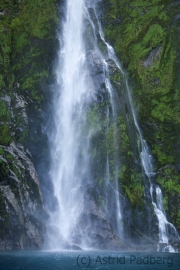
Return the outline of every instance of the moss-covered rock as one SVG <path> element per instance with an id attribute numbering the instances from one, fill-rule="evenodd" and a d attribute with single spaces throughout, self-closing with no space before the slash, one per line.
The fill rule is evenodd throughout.
<path id="1" fill-rule="evenodd" d="M 138 115 L 138 119 L 141 129 L 154 157 L 157 171 L 161 170 L 161 177 L 157 174 L 157 180 L 165 196 L 165 203 L 170 220 L 178 227 L 180 226 L 177 214 L 180 205 L 178 199 L 176 201 L 177 204 L 173 204 L 173 196 L 179 198 L 179 190 L 174 185 L 180 180 L 179 169 L 179 156 L 178 152 L 179 146 L 179 132 L 180 128 L 179 105 L 179 79 L 178 81 L 179 58 L 179 41 L 180 35 L 179 30 L 180 24 L 178 14 L 179 8 L 179 2 L 156 0 L 148 2 L 139 0 L 133 1 L 126 1 L 122 0 L 112 1 L 104 0 L 101 4 L 102 21 L 106 38 L 110 44 L 112 44 L 121 62 L 129 77 L 129 82 L 132 89 L 133 101 Z M 138 175 L 133 176 L 133 172 L 130 176 L 125 188 L 127 195 L 133 204 L 133 193 L 141 194 L 139 198 L 142 201 L 143 189 L 139 187 L 138 192 L 135 192 L 136 188 L 133 183 L 138 181 Z M 167 167 L 174 168 L 168 172 L 162 171 Z M 123 171 L 126 172 L 126 166 Z"/>
<path id="2" fill-rule="evenodd" d="M 0 217 L 1 226 L 0 237 L 0 249 L 6 249 L 32 247 L 36 248 L 41 246 L 43 242 L 43 233 L 45 228 L 38 216 L 48 217 L 43 207 L 43 202 L 38 177 L 34 166 L 36 158 L 43 154 L 42 147 L 47 145 L 47 140 L 42 133 L 42 109 L 45 105 L 48 97 L 47 90 L 47 83 L 52 72 L 52 63 L 57 49 L 58 43 L 56 39 L 56 26 L 58 17 L 57 0 L 49 0 L 43 1 L 39 0 L 34 2 L 25 0 L 20 1 L 16 0 L 0 1 L 0 146 Z M 33 157 L 29 156 L 29 149 L 32 153 Z M 14 236 L 10 235 L 11 231 Z"/>

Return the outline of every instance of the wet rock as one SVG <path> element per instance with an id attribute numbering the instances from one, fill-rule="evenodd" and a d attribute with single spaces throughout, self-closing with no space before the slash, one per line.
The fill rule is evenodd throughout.
<path id="1" fill-rule="evenodd" d="M 108 65 L 110 73 L 112 73 L 118 71 L 119 73 L 119 70 L 116 65 L 113 59 L 107 59 L 106 62 Z"/>
<path id="2" fill-rule="evenodd" d="M 32 224 L 28 219 L 26 223 L 25 222 L 26 234 L 27 236 L 31 243 L 30 243 L 32 246 L 35 245 L 38 247 L 40 247 L 42 245 L 42 241 L 41 236 L 38 230 L 34 224 Z"/>
<path id="3" fill-rule="evenodd" d="M 6 14 L 6 10 L 4 10 L 1 12 L 0 13 L 1 16 L 5 16 Z"/>
<path id="4" fill-rule="evenodd" d="M 159 84 L 160 83 L 160 79 L 158 78 L 157 77 L 154 81 L 155 84 Z"/>
<path id="5" fill-rule="evenodd" d="M 92 195 L 92 193 L 96 193 L 96 188 L 91 185 L 85 188 L 87 188 L 84 194 L 84 204 L 83 202 L 84 207 L 79 218 L 75 232 L 73 237 L 75 242 L 81 245 L 81 240 L 82 238 L 86 239 L 88 246 L 92 248 L 105 249 L 110 249 L 117 250 L 128 249 L 128 245 L 121 240 L 116 234 L 113 230 L 110 222 L 105 214 L 100 208 L 97 204 Z"/>
<path id="6" fill-rule="evenodd" d="M 5 166 L 9 176 L 0 177 L 0 195 L 1 203 L 0 208 L 2 216 L 0 220 L 0 224 L 3 234 L 0 235 L 0 249 L 23 249 L 27 247 L 36 248 L 40 248 L 42 245 L 44 240 L 45 226 L 42 221 L 43 219 L 47 221 L 49 217 L 45 209 L 44 208 L 42 196 L 40 190 L 39 180 L 35 169 L 31 159 L 27 155 L 22 145 L 13 142 L 8 146 L 0 146 L 3 148 L 2 161 L 1 165 Z"/>
<path id="7" fill-rule="evenodd" d="M 167 247 L 168 244 L 166 243 L 159 243 L 158 246 L 158 251 L 164 251 Z"/>
<path id="8" fill-rule="evenodd" d="M 101 57 L 95 52 L 91 50 L 92 51 L 89 51 L 86 55 L 86 57 L 89 68 L 91 75 L 95 75 L 94 76 L 98 74 L 103 73 L 103 62 Z"/>
<path id="9" fill-rule="evenodd" d="M 162 49 L 162 47 L 157 47 L 159 48 L 154 48 L 150 53 L 146 59 L 143 63 L 143 65 L 146 69 L 147 68 L 151 67 L 154 61 L 160 56 Z"/>
<path id="10" fill-rule="evenodd" d="M 172 243 L 171 244 L 175 250 L 176 252 L 180 252 L 180 240 L 177 240 Z"/>
<path id="11" fill-rule="evenodd" d="M 180 252 L 180 238 L 177 237 L 177 235 L 175 236 L 171 236 L 169 239 L 169 244 L 174 248 L 176 252 Z"/>
<path id="12" fill-rule="evenodd" d="M 23 96 L 16 95 L 18 94 L 16 92 L 14 95 L 15 97 L 15 101 L 16 103 L 14 107 L 15 109 L 19 109 L 21 113 L 21 115 L 23 118 L 26 124 L 28 122 L 28 118 L 26 112 L 26 105 L 27 103 L 23 97 Z"/>
<path id="13" fill-rule="evenodd" d="M 174 19 L 177 20 L 179 20 L 180 18 L 180 14 L 177 14 Z"/>
<path id="14" fill-rule="evenodd" d="M 11 104 L 11 97 L 7 95 L 3 96 L 5 97 L 1 97 L 1 100 L 4 100 L 8 106 L 9 108 Z"/>
<path id="15" fill-rule="evenodd" d="M 0 187 L 4 197 L 6 198 L 6 202 L 10 205 L 11 205 L 13 209 L 14 209 L 16 213 L 19 218 L 19 219 L 20 224 L 23 224 L 23 219 L 19 204 L 18 203 L 15 197 L 13 192 L 12 191 L 9 186 L 2 186 Z M 8 212 L 9 210 L 9 206 L 7 210 Z"/>
<path id="16" fill-rule="evenodd" d="M 89 80 L 89 86 L 91 90 L 93 98 L 98 101 L 101 102 L 104 100 L 103 94 L 105 93 L 105 85 L 104 68 L 104 64 L 101 57 L 95 52 L 91 50 L 86 55 L 86 63 L 88 67 L 90 79 Z M 92 84 L 90 82 L 91 80 Z"/>

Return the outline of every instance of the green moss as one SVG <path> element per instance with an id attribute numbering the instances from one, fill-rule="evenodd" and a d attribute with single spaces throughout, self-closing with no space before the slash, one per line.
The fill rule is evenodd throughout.
<path id="1" fill-rule="evenodd" d="M 173 164 L 174 162 L 174 157 L 170 155 L 167 154 L 166 149 L 162 149 L 162 147 L 156 144 L 153 147 L 152 154 L 154 154 L 154 155 L 157 159 L 159 163 L 159 164 L 164 165 L 169 164 Z"/>
<path id="2" fill-rule="evenodd" d="M 11 55 L 12 61 L 12 70 L 16 79 L 20 83 L 20 87 L 17 91 L 25 97 L 33 101 L 33 106 L 30 104 L 30 110 L 34 110 L 37 112 L 44 99 L 45 99 L 44 90 L 46 84 L 49 76 L 49 68 L 53 59 L 53 55 L 57 49 L 58 43 L 55 43 L 56 27 L 58 19 L 56 1 L 54 0 L 47 0 L 43 1 L 39 0 L 33 3 L 23 0 L 19 5 L 19 9 L 17 16 L 11 17 L 10 26 L 12 33 L 11 41 L 12 45 L 12 51 Z M 25 140 L 21 138 L 19 139 L 21 142 Z M 19 138 L 19 133 L 16 137 Z M 25 132 L 24 137 L 25 139 Z"/>
<path id="3" fill-rule="evenodd" d="M 16 48 L 17 52 L 20 52 L 25 46 L 29 44 L 30 40 L 28 39 L 31 37 L 36 37 L 40 39 L 46 38 L 46 37 L 51 29 L 53 24 L 57 23 L 57 18 L 56 1 L 54 0 L 47 0 L 43 1 L 39 0 L 33 3 L 34 2 L 26 1 L 24 0 L 21 6 L 21 10 L 20 15 L 18 18 L 14 18 L 11 23 L 11 28 L 13 29 L 14 37 L 14 41 L 16 44 Z"/>
<path id="4" fill-rule="evenodd" d="M 180 205 L 180 200 L 179 196 L 180 192 L 180 176 L 175 169 L 175 167 L 171 166 L 166 166 L 159 170 L 157 180 L 158 184 L 162 187 L 163 192 L 164 202 L 165 208 L 169 216 L 171 216 L 173 223 L 175 226 L 180 227 L 180 224 L 179 213 L 177 210 L 177 205 Z"/>
<path id="5" fill-rule="evenodd" d="M 6 104 L 5 101 L 4 101 L 0 99 L 0 121 L 7 122 L 11 121 L 10 120 L 10 113 L 9 109 L 8 109 Z"/>
<path id="6" fill-rule="evenodd" d="M 176 39 L 177 31 L 174 25 L 173 16 L 177 11 L 177 7 L 168 5 L 170 1 L 165 2 L 158 0 L 149 2 L 139 1 L 126 1 L 120 0 L 110 4 L 104 20 L 108 22 L 112 21 L 109 17 L 116 19 L 120 14 L 121 22 L 118 26 L 108 23 L 105 27 L 105 32 L 106 36 L 115 47 L 115 49 L 121 60 L 129 71 L 135 99 L 135 103 L 138 107 L 139 119 L 143 124 L 147 122 L 160 123 L 174 123 L 175 126 L 180 120 L 178 112 L 176 100 L 178 100 L 178 90 L 175 84 L 175 65 L 177 54 L 177 46 Z M 148 68 L 143 65 L 144 61 L 148 59 L 153 49 L 161 48 L 159 56 L 154 58 Z M 165 135 L 161 144 L 161 149 L 166 143 L 167 137 L 163 126 L 161 126 L 163 135 Z M 153 152 L 161 164 L 158 147 L 154 147 Z M 144 130 L 149 142 L 153 140 L 148 135 L 149 131 Z M 160 131 L 157 128 L 154 135 Z M 156 145 L 152 143 L 151 145 Z"/>
<path id="7" fill-rule="evenodd" d="M 11 51 L 11 30 L 9 26 L 4 21 L 3 23 L 0 19 L 0 89 L 2 89 L 6 86 L 7 80 L 7 78 L 10 79 L 9 72 L 10 57 Z M 2 105 L 1 103 L 0 106 Z"/>
<path id="8" fill-rule="evenodd" d="M 38 0 L 33 3 L 27 0 L 17 1 L 19 0 L 15 0 L 11 1 L 0 1 L 0 11 L 6 11 L 5 16 L 0 16 L 0 89 L 7 93 L 11 98 L 11 104 L 15 118 L 11 119 L 10 112 L 5 103 L 6 102 L 0 100 L 0 121 L 5 125 L 1 125 L 0 130 L 0 143 L 7 145 L 12 141 L 11 134 L 14 133 L 13 140 L 25 144 L 30 144 L 29 133 L 34 134 L 34 132 L 30 132 L 22 116 L 22 110 L 14 108 L 16 102 L 14 97 L 13 92 L 23 96 L 28 105 L 26 105 L 26 112 L 31 116 L 35 113 L 37 117 L 38 110 L 42 108 L 45 97 L 46 86 L 55 53 L 57 51 L 58 43 L 56 40 L 56 25 L 58 21 L 57 0 Z M 36 139 L 32 137 L 32 141 Z M 33 105 L 29 103 L 32 101 Z"/>
<path id="9" fill-rule="evenodd" d="M 135 208 L 139 207 L 141 210 L 144 204 L 144 187 L 142 179 L 142 174 L 139 173 L 139 174 L 132 170 L 132 169 L 125 167 L 127 166 L 122 166 L 121 171 L 120 169 L 119 175 L 121 183 L 124 193 L 130 201 L 132 206 Z"/>
<path id="10" fill-rule="evenodd" d="M 0 155 L 3 155 L 4 154 L 4 150 L 1 146 L 0 148 Z"/>
<path id="11" fill-rule="evenodd" d="M 18 139 L 18 142 L 23 144 L 23 142 L 24 144 L 28 136 L 28 129 L 26 129 L 22 131 Z"/>
<path id="12" fill-rule="evenodd" d="M 141 204 L 142 197 L 144 193 L 144 186 L 141 184 L 137 184 L 133 186 L 128 187 L 130 186 L 125 186 L 125 193 L 126 195 L 129 199 L 133 207 L 137 207 L 138 206 L 142 208 L 142 202 Z"/>
<path id="13" fill-rule="evenodd" d="M 7 124 L 4 124 L 0 126 L 0 144 L 4 145 L 8 145 L 12 140 L 10 133 L 10 130 Z"/>
<path id="14" fill-rule="evenodd" d="M 88 122 L 87 126 L 89 126 L 91 128 L 97 128 L 100 123 L 99 107 L 99 105 L 96 105 L 94 106 L 87 111 L 87 122 Z"/>
<path id="15" fill-rule="evenodd" d="M 55 52 L 57 51 L 58 43 L 56 40 L 56 34 L 57 12 L 56 0 L 38 0 L 34 2 L 26 0 L 6 0 L 0 2 L 0 12 L 5 11 L 5 15 L 0 15 L 0 87 L 1 93 L 0 97 L 0 144 L 7 147 L 13 140 L 16 144 L 19 142 L 25 146 L 30 145 L 33 140 L 42 141 L 41 133 L 38 138 L 35 129 L 38 129 L 42 120 L 37 112 L 42 108 L 46 93 L 46 86 L 51 70 Z M 31 190 L 31 199 L 36 201 L 39 209 L 42 204 L 40 197 L 38 186 L 34 183 L 26 170 L 21 168 L 16 158 L 11 154 L 7 152 L 5 147 L 0 147 L 0 153 L 7 161 L 0 160 L 0 181 L 3 185 L 6 184 L 10 187 L 21 208 L 20 197 L 20 191 L 23 196 L 24 186 L 29 186 Z M 4 196 L 0 190 L 0 216 L 5 220 L 0 220 L 0 238 L 4 240 L 6 233 L 12 229 L 12 225 L 11 221 L 7 224 L 9 216 L 5 209 Z M 23 108 L 16 106 L 17 102 L 15 95 L 16 93 L 25 100 L 26 112 L 28 115 L 29 123 L 26 122 L 23 116 Z M 6 95 L 11 97 L 11 111 L 6 102 L 1 99 Z M 12 170 L 16 176 L 21 181 L 17 183 L 14 179 L 8 177 L 12 174 Z M 27 125 L 32 122 L 32 126 Z M 11 118 L 11 112 L 14 117 Z M 33 117 L 38 120 L 34 121 Z"/>
<path id="16" fill-rule="evenodd" d="M 120 0 L 112 1 L 106 0 L 102 3 L 101 8 L 103 15 L 102 21 L 104 28 L 105 36 L 109 43 L 113 45 L 120 61 L 129 78 L 129 82 L 133 93 L 133 103 L 136 109 L 138 116 L 140 127 L 154 157 L 157 170 L 170 164 L 174 165 L 179 163 L 179 156 L 178 152 L 179 142 L 180 121 L 179 100 L 179 86 L 177 81 L 179 67 L 177 64 L 178 36 L 179 22 L 175 22 L 174 18 L 178 13 L 179 4 L 173 5 L 171 0 L 164 1 L 160 0 L 146 1 L 136 0 L 132 1 L 128 0 Z M 118 142 L 121 159 L 121 167 L 119 170 L 119 181 L 122 186 L 122 190 L 133 206 L 139 205 L 140 208 L 143 204 L 143 188 L 141 170 L 134 162 L 135 160 L 141 163 L 137 154 L 133 149 L 137 146 L 138 138 L 131 138 L 133 122 L 130 118 L 131 134 L 128 133 L 125 114 L 122 113 L 117 129 L 119 136 Z M 175 169 L 170 171 L 167 179 L 167 171 L 163 176 L 158 174 L 157 180 L 163 191 L 165 207 L 174 223 L 179 226 L 179 218 L 174 207 L 179 207 L 180 203 L 175 197 L 179 198 L 180 191 L 178 184 L 179 174 Z M 109 135 L 108 143 L 113 145 L 112 130 Z M 173 206 L 173 197 L 176 202 Z M 112 81 L 116 79 L 111 76 Z M 136 194 L 135 190 L 137 190 L 137 199 Z"/>

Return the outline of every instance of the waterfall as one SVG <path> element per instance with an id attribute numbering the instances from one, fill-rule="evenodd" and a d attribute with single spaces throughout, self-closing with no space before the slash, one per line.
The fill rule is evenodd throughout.
<path id="1" fill-rule="evenodd" d="M 68 0 L 66 8 L 66 19 L 63 25 L 63 32 L 59 39 L 60 44 L 62 45 L 58 56 L 59 62 L 56 72 L 57 82 L 56 92 L 54 100 L 55 116 L 55 126 L 56 130 L 52 144 L 52 164 L 51 175 L 54 187 L 54 191 L 59 207 L 57 211 L 51 217 L 52 223 L 56 225 L 59 229 L 64 238 L 70 240 L 72 233 L 77 221 L 82 208 L 81 186 L 83 181 L 87 183 L 89 179 L 88 165 L 89 161 L 88 152 L 88 138 L 83 138 L 83 125 L 85 126 L 86 120 L 85 107 L 87 106 L 89 97 L 89 88 L 87 84 L 87 74 L 85 64 L 85 50 L 82 37 L 83 27 L 83 6 L 84 4 L 82 0 Z"/>
<path id="2" fill-rule="evenodd" d="M 166 251 L 174 251 L 168 243 L 169 231 L 178 237 L 175 227 L 167 221 L 163 203 L 161 188 L 153 182 L 155 174 L 151 155 L 138 123 L 133 104 L 127 77 L 121 66 L 111 45 L 106 42 L 96 10 L 96 1 L 80 0 L 66 0 L 66 14 L 61 33 L 59 35 L 60 50 L 58 56 L 58 64 L 56 68 L 56 83 L 53 103 L 54 111 L 54 130 L 51 136 L 51 167 L 50 174 L 54 189 L 54 196 L 56 200 L 56 207 L 50 214 L 51 225 L 55 227 L 58 236 L 50 240 L 50 246 L 60 248 L 62 239 L 68 243 L 77 243 L 84 247 L 97 247 L 95 237 L 99 232 L 100 224 L 104 222 L 106 230 L 115 237 L 113 241 L 124 239 L 124 222 L 121 189 L 121 185 L 118 174 L 121 168 L 121 160 L 119 156 L 117 123 L 119 114 L 118 101 L 118 96 L 111 83 L 109 68 L 109 63 L 111 59 L 123 78 L 126 93 L 130 107 L 130 113 L 132 117 L 139 142 L 139 155 L 143 172 L 149 180 L 149 191 L 154 212 L 158 221 L 159 235 L 159 243 L 164 243 Z M 114 152 L 111 156 L 113 166 L 110 162 L 110 156 L 107 135 L 111 123 L 113 130 L 113 143 Z M 95 153 L 101 150 L 98 135 L 101 131 L 104 136 L 104 155 Z M 97 216 L 96 222 L 88 225 L 88 216 L 93 208 L 93 216 Z M 90 26 L 91 40 L 85 42 L 86 29 L 87 21 Z M 107 121 L 104 127 L 101 126 L 101 115 L 105 112 Z M 106 49 L 103 53 L 98 43 L 99 39 Z M 98 195 L 98 202 L 92 199 L 96 191 Z M 94 10 L 94 21 L 88 9 Z M 95 64 L 97 71 L 95 76 L 92 70 Z M 104 182 L 103 191 L 97 186 Z M 98 174 L 94 168 L 99 166 Z M 109 209 L 114 206 L 110 216 Z M 91 113 L 93 107 L 95 114 Z M 97 160 L 92 156 L 98 156 Z M 87 197 L 91 201 L 87 203 Z M 98 108 L 103 106 L 103 110 Z M 110 191 L 113 195 L 109 196 Z"/>
<path id="3" fill-rule="evenodd" d="M 97 41 L 95 32 L 96 28 L 91 20 L 84 1 L 80 0 L 67 0 L 66 9 L 66 18 L 63 24 L 63 31 L 59 36 L 60 50 L 58 56 L 58 66 L 56 70 L 57 85 L 55 87 L 54 101 L 53 103 L 54 111 L 55 130 L 51 136 L 51 156 L 52 164 L 50 173 L 54 189 L 54 195 L 56 199 L 56 209 L 50 213 L 51 219 L 51 224 L 56 228 L 57 238 L 50 236 L 50 246 L 54 248 L 61 248 L 61 240 L 71 244 L 77 243 L 86 248 L 94 241 L 95 235 L 99 234 L 99 224 L 104 223 L 104 225 L 110 235 L 109 239 L 116 241 L 115 233 L 122 238 L 122 219 L 120 202 L 118 188 L 118 175 L 119 161 L 117 155 L 118 150 L 114 153 L 115 173 L 112 182 L 110 179 L 108 150 L 107 153 L 104 177 L 106 175 L 106 185 L 103 197 L 107 195 L 110 188 L 115 196 L 115 215 L 111 224 L 116 233 L 112 231 L 109 219 L 107 219 L 109 206 L 111 203 L 112 198 L 105 199 L 107 204 L 107 208 L 102 212 L 99 208 L 98 203 L 92 200 L 88 211 L 87 195 L 91 188 L 95 193 L 97 189 L 93 187 L 97 177 L 93 176 L 93 167 L 97 161 L 92 158 L 93 139 L 100 130 L 101 123 L 99 121 L 95 127 L 90 118 L 97 117 L 90 114 L 92 111 L 92 106 L 99 106 L 97 101 L 98 95 L 97 86 L 97 82 L 92 80 L 92 76 L 91 65 L 96 64 L 97 74 L 101 73 L 101 79 L 104 80 L 111 105 L 107 104 L 106 108 L 108 113 L 110 105 L 113 111 L 113 115 L 107 113 L 108 121 L 113 121 L 116 127 L 117 115 L 113 95 L 110 82 L 108 78 L 108 68 L 97 45 Z M 90 22 L 94 32 L 93 48 L 94 52 L 86 50 L 83 38 L 86 32 L 83 26 L 85 20 Z M 92 221 L 91 231 L 95 230 L 89 237 L 85 231 L 83 232 L 80 221 L 89 212 L 94 211 L 97 220 Z M 116 147 L 116 129 L 115 127 L 113 139 L 114 147 Z M 104 236 L 104 228 L 102 228 L 102 236 Z M 88 223 L 87 230 L 91 226 Z"/>

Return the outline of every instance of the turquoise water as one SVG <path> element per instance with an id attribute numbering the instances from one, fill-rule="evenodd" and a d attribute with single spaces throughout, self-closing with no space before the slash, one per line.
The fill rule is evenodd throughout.
<path id="1" fill-rule="evenodd" d="M 47 251 L 5 251 L 0 253 L 0 270 L 57 270 L 66 269 L 70 270 L 81 269 L 112 269 L 116 270 L 122 269 L 126 270 L 131 269 L 139 270 L 143 269 L 147 270 L 162 269 L 164 270 L 169 269 L 176 270 L 180 270 L 180 254 L 174 253 L 165 253 L 157 252 L 151 253 L 129 252 L 95 251 L 55 251 L 51 252 Z"/>

